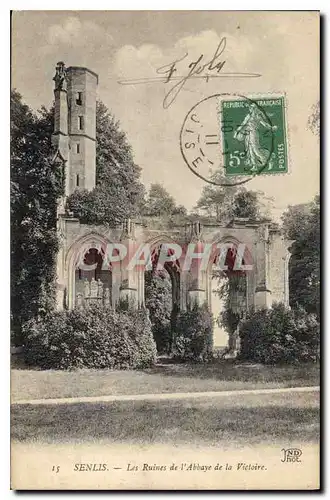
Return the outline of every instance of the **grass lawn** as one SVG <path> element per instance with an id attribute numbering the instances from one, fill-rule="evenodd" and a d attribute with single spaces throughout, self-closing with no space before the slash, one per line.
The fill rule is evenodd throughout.
<path id="1" fill-rule="evenodd" d="M 188 392 L 197 392 L 248 389 L 289 387 L 300 386 L 311 386 L 319 384 L 319 366 L 314 364 L 298 366 L 269 366 L 242 364 L 223 360 L 215 363 L 206 365 L 190 364 L 159 364 L 152 368 L 141 371 L 79 370 L 70 372 L 66 371 L 13 369 L 11 377 L 11 390 L 12 402 L 24 399 L 32 399 L 95 396 L 107 395 Z"/>
<path id="2" fill-rule="evenodd" d="M 284 394 L 235 396 L 217 399 L 147 402 L 135 401 L 95 404 L 49 405 L 36 406 L 32 405 L 13 406 L 11 413 L 11 431 L 13 440 L 27 443 L 129 443 L 142 444 L 163 443 L 218 446 L 247 446 L 262 443 L 285 443 L 288 448 L 292 442 L 307 443 L 317 443 L 319 435 L 319 393 L 286 393 Z"/>

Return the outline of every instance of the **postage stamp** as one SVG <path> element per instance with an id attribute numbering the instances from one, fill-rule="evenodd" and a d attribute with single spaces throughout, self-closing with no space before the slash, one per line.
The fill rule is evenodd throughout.
<path id="1" fill-rule="evenodd" d="M 288 173 L 288 158 L 286 134 L 285 109 L 284 96 L 280 97 L 262 97 L 256 100 L 248 99 L 241 99 L 225 100 L 221 102 L 221 111 L 219 115 L 219 125 L 221 129 L 224 148 L 223 152 L 226 175 L 249 175 L 255 173 L 261 174 Z"/>
<path id="2" fill-rule="evenodd" d="M 282 174 L 288 172 L 288 148 L 286 130 L 285 101 L 284 96 L 273 95 L 254 97 L 248 97 L 237 94 L 223 94 L 208 96 L 190 109 L 186 116 L 181 130 L 180 139 L 181 152 L 188 167 L 195 175 L 212 184 L 231 186 L 247 183 L 257 175 L 272 174 Z M 222 178 L 215 178 L 215 172 L 223 171 Z"/>

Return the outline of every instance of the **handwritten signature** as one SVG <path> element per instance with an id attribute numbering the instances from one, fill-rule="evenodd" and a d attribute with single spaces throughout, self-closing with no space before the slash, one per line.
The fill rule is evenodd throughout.
<path id="1" fill-rule="evenodd" d="M 210 79 L 217 78 L 254 78 L 262 76 L 258 73 L 223 72 L 222 70 L 227 61 L 221 57 L 226 47 L 226 37 L 223 37 L 219 43 L 211 60 L 205 62 L 205 57 L 202 53 L 197 60 L 193 61 L 188 64 L 188 74 L 178 76 L 178 65 L 188 57 L 188 52 L 182 57 L 168 64 L 156 69 L 156 73 L 163 76 L 152 78 L 129 79 L 117 81 L 122 85 L 131 85 L 153 83 L 163 83 L 167 84 L 176 82 L 166 94 L 162 104 L 165 109 L 172 104 L 186 84 L 189 79 L 204 79 L 207 83 Z"/>

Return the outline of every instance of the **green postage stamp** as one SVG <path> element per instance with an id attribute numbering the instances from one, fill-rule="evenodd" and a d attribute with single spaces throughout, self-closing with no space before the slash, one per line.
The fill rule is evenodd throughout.
<path id="1" fill-rule="evenodd" d="M 288 173 L 288 159 L 286 129 L 285 106 L 284 97 L 267 97 L 253 98 L 238 98 L 221 101 L 221 113 L 219 113 L 224 161 L 226 175 L 252 175 Z"/>

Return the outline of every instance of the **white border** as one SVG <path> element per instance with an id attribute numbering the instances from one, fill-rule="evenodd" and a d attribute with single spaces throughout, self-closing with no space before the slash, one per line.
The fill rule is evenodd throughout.
<path id="1" fill-rule="evenodd" d="M 2 414 L 1 429 L 3 434 L 1 438 L 1 448 L 4 452 L 1 456 L 1 497 L 5 499 L 12 498 L 13 492 L 9 492 L 9 403 L 9 282 L 10 278 L 8 261 L 9 255 L 9 168 L 9 100 L 10 78 L 8 70 L 10 66 L 10 32 L 9 9 L 20 10 L 101 10 L 172 10 L 200 10 L 200 2 L 169 0 L 165 3 L 160 2 L 155 6 L 155 2 L 151 0 L 139 0 L 138 5 L 131 0 L 123 0 L 116 2 L 95 1 L 91 4 L 83 1 L 67 1 L 59 0 L 53 4 L 38 0 L 28 1 L 17 0 L 11 3 L 3 1 L 0 8 L 1 64 L 2 68 L 1 81 L 1 96 L 3 101 L 1 108 L 1 156 L 2 162 L 0 199 L 1 203 L 2 228 L 1 260 L 3 264 L 1 276 L 1 333 L 2 347 L 1 380 L 8 398 L 3 397 L 2 402 L 6 409 Z M 232 1 L 225 4 L 221 2 L 222 10 L 297 10 L 320 10 L 324 14 L 330 14 L 330 4 L 328 0 L 310 2 L 303 0 L 299 2 L 287 0 L 277 0 L 276 4 L 270 6 L 264 2 L 251 0 L 248 4 L 243 1 Z M 326 174 L 328 167 L 325 156 L 323 168 L 325 173 L 323 180 L 325 184 L 323 195 L 324 202 L 323 211 L 324 228 L 326 232 L 323 246 L 325 264 L 328 256 L 326 252 L 329 248 L 330 228 L 330 210 L 327 202 L 328 194 L 328 178 Z M 203 10 L 219 10 L 219 1 L 203 1 Z M 329 363 L 324 362 L 324 380 L 330 380 L 330 372 Z M 330 472 L 329 460 L 324 465 L 323 477 L 325 482 Z M 323 357 L 330 360 L 329 344 L 324 341 L 323 346 L 326 351 Z M 330 144 L 329 131 L 325 131 L 323 140 L 325 144 Z M 325 265 L 324 282 L 328 283 L 330 276 Z M 324 92 L 329 69 L 328 64 L 324 73 Z M 329 108 L 327 105 L 324 114 L 324 124 L 329 116 Z M 30 494 L 30 497 L 44 498 L 46 493 L 39 493 L 38 495 Z M 325 298 L 324 311 L 329 310 L 328 296 Z M 324 50 L 329 53 L 329 42 L 326 38 Z M 237 495 L 222 493 L 222 497 L 233 498 Z M 292 494 L 281 494 L 281 498 L 290 498 Z M 323 328 L 323 334 L 327 333 L 326 322 Z M 95 493 L 90 492 L 86 497 L 94 497 Z M 61 496 L 65 498 L 69 495 L 62 492 Z M 295 496 L 305 496 L 302 492 Z M 132 493 L 126 496 L 133 497 Z"/>

